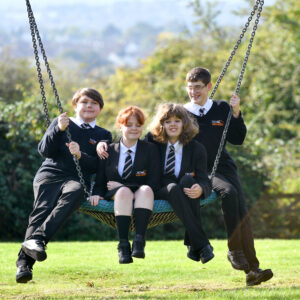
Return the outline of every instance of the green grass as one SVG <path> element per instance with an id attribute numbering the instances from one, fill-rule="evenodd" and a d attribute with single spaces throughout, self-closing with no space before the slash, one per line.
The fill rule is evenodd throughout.
<path id="1" fill-rule="evenodd" d="M 15 284 L 15 261 L 20 245 L 16 243 L 0 243 L 0 299 L 154 299 L 275 299 L 300 299 L 300 240 L 256 240 L 256 249 L 262 268 L 272 268 L 274 276 L 271 280 L 256 287 L 245 287 L 245 273 L 232 269 L 226 258 L 226 241 L 212 240 L 214 248 L 215 258 L 205 265 L 186 259 L 186 249 L 180 241 L 151 241 L 147 242 L 145 259 L 134 259 L 134 263 L 129 265 L 119 265 L 117 255 L 117 242 L 50 242 L 48 246 L 48 259 L 34 266 L 33 280 L 26 284 Z"/>

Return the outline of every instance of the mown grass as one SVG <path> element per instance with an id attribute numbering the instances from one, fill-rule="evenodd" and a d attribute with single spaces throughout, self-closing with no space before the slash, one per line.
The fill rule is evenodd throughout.
<path id="1" fill-rule="evenodd" d="M 48 246 L 48 259 L 34 266 L 34 277 L 32 281 L 26 284 L 15 284 L 15 259 L 21 244 L 15 243 L 0 243 L 0 299 L 152 299 L 273 299 L 300 299 L 300 240 L 256 240 L 256 249 L 262 268 L 272 268 L 274 276 L 271 280 L 256 287 L 245 287 L 245 273 L 233 270 L 226 259 L 226 241 L 213 240 L 214 252 L 216 257 L 210 262 L 204 265 L 190 260 L 186 258 L 186 250 L 181 241 L 148 241 L 146 248 L 146 260 L 134 259 L 134 263 L 129 265 L 119 265 L 117 255 L 117 242 L 50 242 Z"/>

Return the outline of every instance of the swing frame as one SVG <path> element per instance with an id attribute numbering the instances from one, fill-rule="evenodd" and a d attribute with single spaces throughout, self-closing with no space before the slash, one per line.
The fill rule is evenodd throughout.
<path id="1" fill-rule="evenodd" d="M 30 0 L 26 0 L 26 3 L 34 54 L 35 58 L 38 78 L 39 81 L 45 116 L 48 127 L 51 123 L 49 115 L 47 101 L 44 88 L 44 82 L 41 70 L 38 47 L 39 46 L 52 87 L 56 100 L 59 111 L 62 115 L 63 110 L 55 84 L 45 50 L 39 32 L 32 9 L 30 4 Z M 256 0 L 255 4 L 231 53 L 210 95 L 210 99 L 213 99 L 214 95 L 226 72 L 250 24 L 254 15 L 256 14 L 255 24 L 254 24 L 246 53 L 244 58 L 242 67 L 236 87 L 235 92 L 238 95 L 252 46 L 264 3 L 264 0 Z M 84 202 L 78 210 L 92 216 L 104 223 L 116 229 L 116 225 L 113 206 L 113 201 L 101 200 L 97 206 L 91 206 L 88 200 Z M 154 200 L 154 204 L 153 213 L 148 224 L 148 228 L 165 223 L 174 222 L 178 219 L 168 201 L 164 200 Z M 221 154 L 223 150 L 232 114 L 232 106 L 230 108 L 225 125 L 210 177 L 211 182 L 215 175 Z M 73 156 L 80 182 L 88 199 L 92 194 L 92 189 L 88 190 L 82 174 L 78 159 Z M 212 191 L 211 195 L 207 198 L 200 201 L 200 207 L 215 202 L 218 198 L 216 192 Z M 68 127 L 66 131 L 68 141 L 71 142 L 72 138 Z M 132 217 L 130 229 L 134 231 L 134 221 Z"/>

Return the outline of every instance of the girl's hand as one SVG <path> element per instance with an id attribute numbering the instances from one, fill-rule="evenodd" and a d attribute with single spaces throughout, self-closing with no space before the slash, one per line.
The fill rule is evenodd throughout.
<path id="1" fill-rule="evenodd" d="M 184 188 L 183 190 L 186 195 L 190 198 L 194 199 L 198 198 L 202 195 L 203 191 L 202 187 L 198 184 L 194 184 L 191 188 Z"/>
<path id="2" fill-rule="evenodd" d="M 99 142 L 97 145 L 96 149 L 97 153 L 100 158 L 101 159 L 105 159 L 109 157 L 109 155 L 107 151 L 108 147 L 106 142 Z"/>
<path id="3" fill-rule="evenodd" d="M 81 156 L 80 147 L 78 143 L 74 142 L 70 142 L 72 143 L 66 143 L 67 148 L 68 147 L 71 154 L 76 156 L 78 160 L 79 159 L 81 158 Z"/>
<path id="4" fill-rule="evenodd" d="M 68 113 L 66 112 L 64 113 L 60 115 L 59 114 L 58 121 L 58 126 L 61 131 L 65 131 L 66 129 L 69 125 L 69 118 L 67 116 Z"/>
<path id="5" fill-rule="evenodd" d="M 123 185 L 124 184 L 114 181 L 109 181 L 108 180 L 107 185 L 108 190 L 111 190 L 118 187 Z"/>
<path id="6" fill-rule="evenodd" d="M 233 110 L 233 116 L 236 118 L 238 118 L 240 113 L 240 99 L 238 95 L 235 94 L 234 93 L 230 99 L 230 105 L 232 106 Z"/>
<path id="7" fill-rule="evenodd" d="M 92 206 L 97 206 L 99 204 L 99 200 L 103 200 L 103 197 L 96 195 L 91 196 L 89 197 L 89 201 Z"/>

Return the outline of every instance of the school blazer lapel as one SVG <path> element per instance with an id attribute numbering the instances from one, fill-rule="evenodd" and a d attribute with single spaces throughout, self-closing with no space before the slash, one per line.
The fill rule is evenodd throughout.
<path id="1" fill-rule="evenodd" d="M 115 143 L 114 148 L 114 150 L 112 154 L 112 166 L 114 166 L 112 171 L 114 176 L 116 176 L 121 179 L 121 175 L 120 177 L 118 170 L 118 166 L 120 153 L 120 141 L 117 143 Z"/>
<path id="2" fill-rule="evenodd" d="M 180 171 L 179 174 L 179 178 L 186 174 L 189 167 L 190 158 L 192 154 L 191 147 L 189 147 L 189 143 L 188 145 L 183 146 L 182 158 Z"/>
<path id="3" fill-rule="evenodd" d="M 136 151 L 133 165 L 132 172 L 130 176 L 131 177 L 135 178 L 137 170 L 138 171 L 142 171 L 143 166 L 143 162 L 145 158 L 145 153 L 142 153 L 147 150 L 145 149 L 144 149 L 143 145 L 139 139 L 137 142 L 137 144 Z"/>

